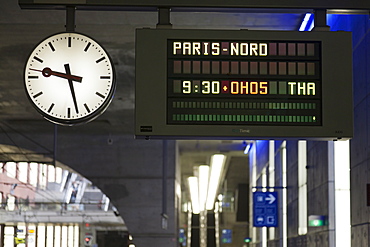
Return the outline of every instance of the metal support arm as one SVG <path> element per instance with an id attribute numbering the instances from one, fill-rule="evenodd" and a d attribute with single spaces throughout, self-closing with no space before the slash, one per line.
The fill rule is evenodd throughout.
<path id="1" fill-rule="evenodd" d="M 330 26 L 327 25 L 327 16 L 326 18 L 327 10 L 325 9 L 316 9 L 314 12 L 314 22 L 315 26 L 313 30 L 314 31 L 330 31 Z"/>
<path id="2" fill-rule="evenodd" d="M 158 19 L 157 28 L 166 28 L 171 29 L 172 27 L 172 25 L 170 21 L 170 15 L 171 9 L 168 7 L 160 7 L 162 8 L 158 8 Z"/>
<path id="3" fill-rule="evenodd" d="M 75 13 L 76 7 L 74 6 L 66 6 L 66 31 L 69 32 L 75 32 Z"/>

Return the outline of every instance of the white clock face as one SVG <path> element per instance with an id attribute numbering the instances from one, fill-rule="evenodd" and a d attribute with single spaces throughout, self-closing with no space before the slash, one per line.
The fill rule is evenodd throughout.
<path id="1" fill-rule="evenodd" d="M 31 101 L 34 105 L 44 117 L 53 122 L 65 125 L 71 125 L 91 121 L 101 114 L 108 106 L 112 99 L 115 89 L 115 78 L 114 69 L 109 56 L 103 48 L 95 41 L 89 37 L 76 33 L 59 33 L 46 39 L 36 46 L 29 57 L 25 69 L 25 85 L 27 93 Z"/>

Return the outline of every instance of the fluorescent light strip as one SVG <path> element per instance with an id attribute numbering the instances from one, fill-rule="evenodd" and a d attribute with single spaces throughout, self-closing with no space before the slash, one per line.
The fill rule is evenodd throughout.
<path id="1" fill-rule="evenodd" d="M 287 158 L 286 141 L 282 141 L 284 142 L 281 145 L 281 153 L 282 159 L 281 166 L 282 172 L 281 170 L 282 182 L 282 188 L 283 186 L 282 193 L 282 221 L 283 228 L 282 231 L 282 245 L 283 247 L 287 247 L 288 245 L 288 235 L 287 228 L 288 230 L 287 213 L 287 188 L 286 190 L 287 182 Z"/>
<path id="2" fill-rule="evenodd" d="M 335 176 L 335 215 L 336 243 L 342 246 L 346 246 L 351 247 L 351 226 L 350 189 L 350 145 L 349 141 L 340 141 L 334 142 Z"/>
<path id="3" fill-rule="evenodd" d="M 307 167 L 306 169 L 307 163 L 307 141 L 300 140 L 299 142 L 298 140 L 298 234 L 301 235 L 306 235 L 308 231 L 307 224 L 307 217 L 308 219 L 307 210 Z"/>
<path id="4" fill-rule="evenodd" d="M 204 211 L 205 209 L 205 205 L 207 197 L 208 182 L 209 174 L 209 166 L 207 165 L 202 165 L 200 166 L 199 167 L 199 174 L 198 172 L 199 180 L 199 205 L 200 211 Z"/>
<path id="5" fill-rule="evenodd" d="M 299 31 L 310 31 L 313 27 L 313 20 L 312 23 L 310 23 L 310 25 L 308 29 L 306 29 L 311 19 L 312 14 L 310 13 L 306 13 L 304 18 L 299 29 Z"/>
<path id="6" fill-rule="evenodd" d="M 245 147 L 244 154 L 248 154 L 251 148 L 252 144 L 251 143 L 249 144 Z"/>
<path id="7" fill-rule="evenodd" d="M 276 180 L 275 171 L 275 142 L 274 140 L 270 140 L 269 143 L 269 162 L 268 169 L 269 177 L 268 175 L 269 180 L 268 185 L 270 187 L 269 191 L 271 192 L 275 190 L 270 188 L 273 187 L 275 187 L 275 178 Z M 274 240 L 275 238 L 276 227 L 269 227 L 269 232 L 268 234 L 269 240 Z"/>
<path id="8" fill-rule="evenodd" d="M 213 209 L 217 191 L 219 186 L 219 182 L 225 161 L 225 155 L 221 154 L 216 154 L 211 157 L 211 166 L 210 177 L 209 181 L 207 199 L 206 204 L 206 208 L 207 210 L 211 210 Z"/>
<path id="9" fill-rule="evenodd" d="M 200 213 L 199 202 L 198 182 L 198 178 L 194 176 L 190 177 L 188 177 L 188 181 L 190 193 L 191 200 L 192 206 L 192 210 L 194 214 L 198 214 Z"/>
<path id="10" fill-rule="evenodd" d="M 314 27 L 314 22 L 312 19 L 309 29 L 308 27 L 308 31 L 311 31 Z"/>
<path id="11" fill-rule="evenodd" d="M 266 192 L 267 191 L 266 186 L 267 188 L 267 182 L 266 167 L 262 170 L 261 179 L 262 187 L 262 192 Z M 262 247 L 267 247 L 267 227 L 262 227 L 261 231 Z"/>

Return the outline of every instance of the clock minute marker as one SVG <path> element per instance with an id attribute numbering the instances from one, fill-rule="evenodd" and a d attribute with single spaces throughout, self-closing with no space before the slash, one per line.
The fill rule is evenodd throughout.
<path id="1" fill-rule="evenodd" d="M 43 60 L 39 58 L 36 56 L 32 57 L 37 61 L 41 63 L 43 63 Z"/>
<path id="2" fill-rule="evenodd" d="M 86 111 L 90 113 L 90 110 L 86 103 L 85 102 L 84 106 L 86 110 Z"/>
<path id="3" fill-rule="evenodd" d="M 91 45 L 91 42 L 89 42 L 86 46 L 84 50 L 86 52 L 87 52 Z"/>
<path id="4" fill-rule="evenodd" d="M 33 98 L 36 98 L 42 95 L 43 93 L 41 90 L 40 92 L 34 95 Z"/>
<path id="5" fill-rule="evenodd" d="M 47 111 L 49 114 L 53 108 L 55 104 L 53 103 L 52 103 Z"/>
<path id="6" fill-rule="evenodd" d="M 48 42 L 48 44 L 50 48 L 54 53 L 55 49 L 51 42 Z"/>
<path id="7" fill-rule="evenodd" d="M 96 60 L 96 63 L 100 63 L 102 61 L 106 59 L 106 57 L 101 57 L 100 59 Z"/>
<path id="8" fill-rule="evenodd" d="M 96 92 L 96 96 L 97 95 L 102 98 L 104 99 L 106 97 L 104 95 L 98 92 Z"/>

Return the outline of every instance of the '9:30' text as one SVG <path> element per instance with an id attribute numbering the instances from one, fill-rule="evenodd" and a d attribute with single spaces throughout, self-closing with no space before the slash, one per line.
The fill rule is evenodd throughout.
<path id="1" fill-rule="evenodd" d="M 244 81 L 200 81 L 194 82 L 186 80 L 182 82 L 182 93 L 185 94 L 199 93 L 204 94 L 214 94 L 214 95 L 223 93 L 224 94 L 268 94 L 268 82 Z"/>

